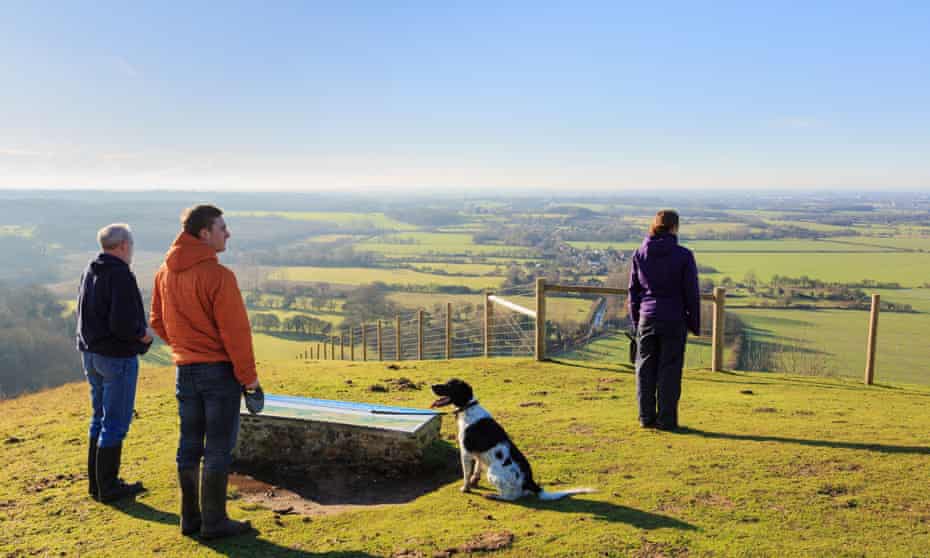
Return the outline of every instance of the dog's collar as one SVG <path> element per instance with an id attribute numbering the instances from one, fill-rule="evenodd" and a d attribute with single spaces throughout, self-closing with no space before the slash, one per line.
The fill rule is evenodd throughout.
<path id="1" fill-rule="evenodd" d="M 465 406 L 458 409 L 453 412 L 453 414 L 457 416 L 461 413 L 474 406 L 478 405 L 478 400 L 474 399 Z"/>

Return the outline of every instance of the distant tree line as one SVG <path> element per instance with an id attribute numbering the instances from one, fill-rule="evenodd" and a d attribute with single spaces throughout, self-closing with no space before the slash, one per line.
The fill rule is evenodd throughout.
<path id="1" fill-rule="evenodd" d="M 83 378 L 82 370 L 74 339 L 75 325 L 73 314 L 69 317 L 62 316 L 65 309 L 51 292 L 41 287 L 16 287 L 0 283 L 0 397 L 9 397 L 58 385 Z"/>

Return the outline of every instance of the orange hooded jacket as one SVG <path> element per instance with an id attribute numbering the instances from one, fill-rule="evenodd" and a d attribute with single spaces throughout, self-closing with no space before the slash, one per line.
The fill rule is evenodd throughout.
<path id="1" fill-rule="evenodd" d="M 168 252 L 164 263 L 156 274 L 152 299 L 151 326 L 162 339 L 171 347 L 173 360 L 176 365 L 217 362 L 232 362 L 236 379 L 243 385 L 248 385 L 257 379 L 250 326 L 246 309 L 233 272 L 219 263 L 215 250 L 190 234 L 182 232 L 177 237 Z"/>

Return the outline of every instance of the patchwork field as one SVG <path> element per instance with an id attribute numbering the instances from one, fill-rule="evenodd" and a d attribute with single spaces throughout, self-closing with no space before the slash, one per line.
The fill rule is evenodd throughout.
<path id="1" fill-rule="evenodd" d="M 382 213 L 319 212 L 308 211 L 230 211 L 229 217 L 274 217 L 291 220 L 318 222 L 353 228 L 367 228 L 402 231 L 409 230 L 415 230 L 417 226 L 398 221 L 387 216 Z"/>
<path id="2" fill-rule="evenodd" d="M 354 268 L 341 268 L 303 266 L 299 267 L 277 267 L 269 274 L 268 279 L 299 282 L 322 282 L 349 285 L 360 285 L 381 282 L 391 285 L 438 286 L 444 285 L 463 286 L 473 289 L 493 288 L 499 286 L 504 279 L 500 277 L 472 277 L 448 276 L 424 273 L 406 269 Z"/>

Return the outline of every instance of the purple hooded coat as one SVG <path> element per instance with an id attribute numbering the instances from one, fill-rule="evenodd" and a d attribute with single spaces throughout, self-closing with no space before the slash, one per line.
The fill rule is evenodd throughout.
<path id="1" fill-rule="evenodd" d="M 690 250 L 679 245 L 677 236 L 665 233 L 647 237 L 633 255 L 629 287 L 630 312 L 633 323 L 638 325 L 642 318 L 666 321 L 684 320 L 692 334 L 699 335 L 700 329 L 700 300 L 697 267 L 693 254 Z"/>

